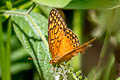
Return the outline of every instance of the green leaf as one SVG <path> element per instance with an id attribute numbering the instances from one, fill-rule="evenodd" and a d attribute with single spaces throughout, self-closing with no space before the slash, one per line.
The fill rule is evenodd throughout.
<path id="1" fill-rule="evenodd" d="M 115 63 L 115 58 L 113 54 L 110 54 L 108 62 L 105 67 L 104 74 L 103 74 L 102 80 L 108 80 L 114 77 L 113 76 L 111 77 L 110 72 L 112 72 L 112 74 L 114 74 L 114 72 L 112 71 L 112 67 L 114 66 L 114 63 Z M 110 78 L 111 77 L 111 78 Z"/>
<path id="2" fill-rule="evenodd" d="M 36 3 L 47 6 L 52 7 L 62 8 L 66 6 L 66 5 L 70 3 L 71 0 L 31 0 L 34 1 Z"/>
<path id="3" fill-rule="evenodd" d="M 103 70 L 103 68 L 99 69 L 99 71 L 95 74 L 95 72 L 96 68 L 94 67 L 93 67 L 88 74 L 88 80 L 94 80 L 94 74 L 95 76 L 96 74 L 96 79 L 95 80 L 100 80 Z"/>
<path id="4" fill-rule="evenodd" d="M 51 65 L 49 63 L 50 58 L 50 54 L 47 47 L 45 45 L 42 40 L 40 35 L 39 34 L 38 30 L 40 30 L 42 32 L 42 36 L 48 36 L 47 34 L 47 30 L 48 20 L 43 16 L 39 14 L 35 13 L 31 13 L 30 15 L 28 14 L 19 14 L 19 11 L 18 13 L 12 16 L 13 25 L 14 27 L 14 31 L 16 32 L 17 36 L 27 52 L 31 55 L 39 73 L 41 79 L 44 80 L 44 79 L 46 80 L 50 80 L 52 78 L 51 75 L 50 71 Z M 36 27 L 38 27 L 37 31 L 36 28 Z M 34 25 L 35 24 L 37 25 Z"/>
<path id="5" fill-rule="evenodd" d="M 64 7 L 67 9 L 102 9 L 111 8 L 119 5 L 120 1 L 118 0 L 73 0 L 66 6 Z"/>

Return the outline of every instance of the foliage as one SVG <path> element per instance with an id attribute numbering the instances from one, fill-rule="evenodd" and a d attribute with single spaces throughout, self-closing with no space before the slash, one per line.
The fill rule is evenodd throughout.
<path id="1" fill-rule="evenodd" d="M 51 80 L 56 79 L 67 80 L 83 80 L 81 79 L 88 80 L 86 79 L 93 80 L 114 80 L 115 78 L 120 76 L 119 73 L 119 67 L 120 62 L 119 57 L 120 57 L 119 53 L 120 47 L 119 48 L 120 42 L 120 38 L 119 36 L 120 32 L 119 23 L 120 19 L 119 17 L 120 11 L 119 4 L 119 0 L 104 0 L 100 1 L 94 0 L 87 1 L 89 0 L 34 0 L 30 1 L 26 0 L 15 0 L 17 1 L 7 0 L 8 1 L 1 0 L 0 7 L 0 79 L 3 80 L 19 80 L 19 79 L 23 80 L 27 78 L 27 79 L 36 80 Z M 69 62 L 64 65 L 57 65 L 59 66 L 53 68 L 53 65 L 49 64 L 49 61 L 51 58 L 50 54 L 47 40 L 48 36 L 48 19 L 49 13 L 52 8 L 51 7 L 64 9 L 66 14 L 67 18 L 64 19 L 68 22 L 68 27 L 71 27 L 75 33 L 76 33 L 79 38 L 81 43 L 82 43 L 90 39 L 90 37 L 96 37 L 97 39 L 95 43 L 93 43 L 93 47 L 99 43 L 98 48 L 96 46 L 94 49 L 92 52 L 88 51 L 88 54 L 95 53 L 96 53 L 94 50 L 98 50 L 101 46 L 99 46 L 103 43 L 102 49 L 100 51 L 96 51 L 101 54 L 96 55 L 99 56 L 96 61 L 96 66 L 93 65 L 91 69 L 89 69 L 88 71 L 86 67 L 85 69 L 83 56 L 80 55 L 72 59 L 72 63 L 69 63 Z M 81 72 L 80 68 L 83 68 L 83 70 L 87 70 L 87 72 Z M 27 57 L 32 57 L 32 60 L 28 60 Z M 88 77 L 86 77 L 84 73 L 86 73 Z M 36 72 L 37 70 L 38 74 L 36 76 Z M 91 59 L 96 57 L 92 56 Z M 73 9 L 71 10 L 65 10 L 67 9 Z M 29 71 L 33 71 L 30 74 Z M 89 10 L 90 9 L 95 9 L 93 10 Z M 116 79 L 119 80 L 119 78 Z M 89 64 L 88 67 L 90 66 Z M 28 75 L 25 74 L 27 73 Z"/>

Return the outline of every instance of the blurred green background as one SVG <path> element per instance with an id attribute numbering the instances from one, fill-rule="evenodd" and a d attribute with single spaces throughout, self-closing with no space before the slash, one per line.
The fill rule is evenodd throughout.
<path id="1" fill-rule="evenodd" d="M 63 17 L 65 20 L 68 27 L 68 28 L 72 29 L 74 33 L 78 36 L 79 39 L 81 44 L 85 43 L 86 42 L 95 37 L 98 38 L 93 42 L 93 46 L 86 51 L 84 55 L 79 54 L 78 56 L 73 57 L 71 61 L 73 63 L 71 64 L 73 71 L 71 72 L 75 73 L 77 71 L 81 70 L 82 75 L 86 76 L 88 80 L 116 80 L 114 79 L 120 80 L 118 78 L 120 75 L 120 21 L 120 10 L 119 5 L 120 1 L 118 0 L 100 0 L 102 1 L 94 0 L 40 0 L 31 0 L 33 1 L 25 0 L 1 0 L 0 7 L 0 80 L 27 80 L 25 79 L 34 80 L 53 80 L 52 74 L 50 68 L 51 70 L 52 65 L 49 64 L 50 56 L 47 39 L 48 39 L 47 28 L 48 30 L 48 19 L 50 10 L 54 7 L 59 9 L 63 11 Z M 68 80 L 77 80 L 81 78 L 75 79 L 77 78 L 68 78 Z M 27 58 L 31 58 L 32 56 L 32 61 Z M 33 8 L 34 6 L 34 9 L 30 9 Z"/>

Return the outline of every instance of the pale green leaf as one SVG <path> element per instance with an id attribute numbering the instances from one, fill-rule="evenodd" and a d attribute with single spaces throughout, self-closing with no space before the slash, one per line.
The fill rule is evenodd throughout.
<path id="1" fill-rule="evenodd" d="M 47 37 L 48 36 L 47 34 L 47 30 L 48 20 L 43 16 L 39 14 L 35 13 L 31 13 L 30 15 L 29 14 L 27 15 L 22 15 L 24 14 L 20 15 L 22 14 L 13 15 L 12 18 L 14 29 L 17 35 L 17 36 L 21 42 L 25 49 L 30 55 L 32 57 L 35 64 L 40 75 L 41 79 L 49 80 L 51 79 L 51 75 L 50 71 L 51 65 L 49 63 L 50 58 L 50 54 L 47 47 L 45 45 L 39 35 L 39 34 L 36 29 L 34 24 L 36 24 L 36 25 L 38 28 L 42 33 L 42 35 Z M 28 18 L 28 15 L 29 15 L 32 18 Z M 35 23 L 33 24 L 30 19 L 33 19 L 31 20 Z M 17 12 L 19 13 L 18 10 Z"/>

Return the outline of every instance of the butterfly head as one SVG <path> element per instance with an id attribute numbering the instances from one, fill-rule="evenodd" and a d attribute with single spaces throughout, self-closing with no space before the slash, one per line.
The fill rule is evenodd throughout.
<path id="1" fill-rule="evenodd" d="M 54 59 L 52 59 L 52 61 L 51 59 L 49 63 L 52 64 L 56 64 L 58 62 Z"/>
<path id="2" fill-rule="evenodd" d="M 59 60 L 58 62 L 59 59 L 58 58 L 60 57 L 56 56 L 55 58 L 51 59 L 49 63 L 52 64 L 59 64 Z"/>

